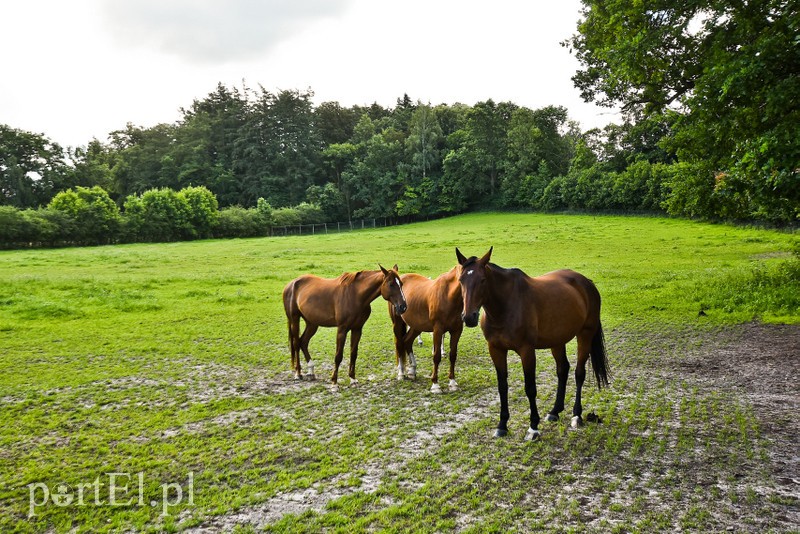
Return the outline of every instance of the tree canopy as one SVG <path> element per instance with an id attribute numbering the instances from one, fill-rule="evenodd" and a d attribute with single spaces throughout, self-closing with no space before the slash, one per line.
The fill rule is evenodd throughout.
<path id="1" fill-rule="evenodd" d="M 584 0 L 583 18 L 576 34 L 567 42 L 583 65 L 573 78 L 585 100 L 608 106 L 619 105 L 634 122 L 661 117 L 671 125 L 661 145 L 674 153 L 683 164 L 672 181 L 676 197 L 669 205 L 677 211 L 705 195 L 708 204 L 696 214 L 745 219 L 792 221 L 800 217 L 800 36 L 800 8 L 795 0 L 754 0 L 726 1 L 708 0 L 643 2 Z"/>
<path id="2" fill-rule="evenodd" d="M 582 64 L 572 79 L 586 100 L 624 110 L 624 122 L 584 132 L 561 106 L 530 109 L 512 102 L 481 101 L 472 105 L 423 103 L 403 94 L 392 108 L 378 105 L 342 107 L 337 101 L 313 105 L 313 91 L 217 86 L 207 95 L 190 103 L 175 123 L 143 127 L 130 124 L 109 134 L 108 139 L 65 151 L 46 137 L 0 124 L 0 206 L 34 210 L 25 216 L 46 226 L 65 214 L 37 213 L 62 191 L 100 186 L 118 207 L 135 211 L 146 204 L 184 206 L 172 193 L 202 186 L 214 199 L 201 195 L 205 208 L 217 202 L 219 208 L 270 206 L 257 221 L 293 220 L 299 214 L 331 221 L 365 217 L 423 217 L 478 209 L 609 210 L 645 210 L 701 218 L 797 224 L 800 210 L 800 16 L 796 0 L 694 0 L 641 2 L 586 0 L 574 35 L 563 42 Z M 185 237 L 207 235 L 222 220 L 229 232 L 254 232 L 241 211 L 232 210 L 186 226 Z"/>

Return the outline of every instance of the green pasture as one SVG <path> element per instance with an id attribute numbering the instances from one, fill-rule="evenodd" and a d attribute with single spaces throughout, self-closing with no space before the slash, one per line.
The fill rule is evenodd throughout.
<path id="1" fill-rule="evenodd" d="M 780 529 L 781 510 L 798 502 L 777 492 L 766 465 L 768 450 L 747 400 L 727 390 L 707 389 L 677 374 L 671 362 L 700 346 L 707 333 L 748 321 L 800 323 L 800 280 L 794 234 L 662 218 L 562 215 L 477 214 L 397 227 L 328 235 L 0 252 L 0 532 L 176 531 L 368 532 L 377 531 L 639 531 Z M 292 381 L 281 290 L 288 281 L 306 272 L 325 276 L 398 264 L 401 271 L 435 276 L 455 266 L 455 246 L 468 256 L 481 255 L 494 245 L 493 262 L 535 275 L 567 266 L 595 281 L 603 298 L 602 314 L 612 376 L 611 388 L 598 392 L 592 379 L 587 380 L 583 406 L 602 420 L 570 432 L 567 417 L 545 429 L 540 443 L 523 442 L 528 412 L 517 358 L 512 356 L 509 437 L 492 439 L 498 415 L 495 376 L 479 329 L 464 330 L 456 368 L 459 391 L 430 395 L 430 335 L 418 352 L 418 380 L 395 381 L 393 343 L 386 302 L 376 299 L 361 342 L 355 388 L 343 372 L 338 393 L 326 387 L 333 360 L 334 330 L 321 328 L 311 343 L 319 380 Z M 550 355 L 543 350 L 538 361 L 539 410 L 545 412 L 554 401 L 555 371 Z M 118 473 L 115 495 L 109 495 L 109 473 Z M 575 391 L 572 377 L 567 388 L 568 411 Z"/>

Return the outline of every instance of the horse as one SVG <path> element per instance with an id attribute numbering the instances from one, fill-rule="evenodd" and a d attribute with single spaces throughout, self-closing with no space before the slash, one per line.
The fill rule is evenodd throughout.
<path id="1" fill-rule="evenodd" d="M 397 265 L 388 270 L 379 264 L 380 270 L 372 271 L 347 272 L 334 279 L 328 279 L 308 274 L 299 277 L 287 284 L 283 291 L 283 300 L 288 326 L 292 365 L 297 381 L 302 379 L 300 352 L 304 354 L 309 373 L 306 377 L 311 380 L 315 379 L 313 362 L 308 350 L 309 341 L 320 327 L 337 327 L 336 350 L 334 360 L 335 365 L 331 377 L 332 387 L 337 388 L 338 369 L 342 360 L 347 334 L 351 333 L 349 375 L 352 385 L 356 385 L 355 366 L 363 326 L 371 314 L 371 303 L 380 295 L 391 304 L 398 313 L 403 313 L 407 306 Z M 300 336 L 300 318 L 305 321 L 305 329 Z"/>
<path id="2" fill-rule="evenodd" d="M 414 339 L 424 332 L 433 332 L 433 364 L 431 393 L 441 393 L 442 390 L 438 382 L 438 369 L 442 358 L 444 333 L 450 333 L 449 350 L 450 365 L 449 378 L 449 389 L 454 392 L 458 387 L 455 377 L 455 366 L 457 355 L 457 345 L 463 329 L 461 288 L 458 279 L 459 266 L 454 268 L 433 280 L 419 274 L 409 273 L 401 275 L 408 306 L 406 311 L 402 314 L 390 305 L 389 312 L 393 324 L 398 380 L 402 380 L 405 373 L 405 361 L 407 356 L 409 361 L 409 378 L 416 378 L 416 359 L 413 352 Z"/>
<path id="3" fill-rule="evenodd" d="M 591 280 L 572 270 L 559 270 L 532 278 L 519 269 L 506 269 L 490 262 L 493 246 L 482 258 L 466 258 L 456 247 L 456 255 L 462 271 L 459 278 L 463 299 L 463 321 L 468 328 L 478 326 L 480 307 L 484 310 L 480 323 L 496 372 L 501 405 L 500 420 L 494 435 L 499 438 L 508 434 L 507 423 L 509 419 L 507 353 L 513 349 L 521 358 L 524 376 L 525 392 L 530 404 L 530 424 L 525 440 L 537 440 L 541 434 L 538 427 L 540 419 L 536 404 L 536 364 L 535 349 L 550 348 L 556 363 L 558 382 L 555 404 L 547 416 L 547 421 L 556 422 L 564 408 L 564 400 L 570 365 L 566 353 L 566 343 L 577 336 L 576 394 L 570 427 L 577 428 L 583 425 L 581 395 L 586 373 L 586 362 L 590 358 L 599 390 L 608 385 L 609 370 L 600 316 L 601 300 L 599 292 Z"/>

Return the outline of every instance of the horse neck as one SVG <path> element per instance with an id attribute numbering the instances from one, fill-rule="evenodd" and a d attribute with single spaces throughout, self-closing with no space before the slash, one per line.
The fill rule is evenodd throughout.
<path id="1" fill-rule="evenodd" d="M 377 298 L 380 294 L 381 288 L 383 281 L 383 273 L 380 271 L 362 271 L 360 276 L 354 281 L 353 287 L 360 300 L 364 302 L 371 302 Z"/>
<path id="2" fill-rule="evenodd" d="M 517 273 L 503 268 L 493 264 L 489 264 L 490 268 L 486 276 L 486 295 L 482 306 L 488 318 L 502 318 L 509 307 L 508 302 L 518 297 L 515 289 Z"/>

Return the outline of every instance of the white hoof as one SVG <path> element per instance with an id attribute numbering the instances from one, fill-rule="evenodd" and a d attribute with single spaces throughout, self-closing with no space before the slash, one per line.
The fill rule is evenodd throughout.
<path id="1" fill-rule="evenodd" d="M 302 376 L 300 372 L 299 371 L 295 371 L 294 375 L 294 379 L 297 380 L 302 380 Z"/>
<path id="2" fill-rule="evenodd" d="M 573 416 L 570 424 L 571 428 L 575 429 L 583 427 L 583 421 L 581 417 L 579 416 Z"/>
<path id="3" fill-rule="evenodd" d="M 442 390 L 438 383 L 434 383 L 431 387 L 430 392 L 434 394 L 441 394 L 442 392 Z"/>
<path id="4" fill-rule="evenodd" d="M 305 375 L 305 379 L 310 381 L 314 381 L 316 378 L 315 374 L 313 373 L 309 373 Z"/>
<path id="5" fill-rule="evenodd" d="M 402 381 L 404 378 L 404 370 L 400 367 L 398 365 L 397 370 L 396 378 L 398 381 Z"/>
<path id="6" fill-rule="evenodd" d="M 350 387 L 357 387 L 359 383 L 358 382 L 355 378 L 352 378 L 350 381 Z"/>
<path id="7" fill-rule="evenodd" d="M 416 367 L 410 367 L 406 376 L 410 379 L 415 380 L 416 378 Z"/>
<path id="8" fill-rule="evenodd" d="M 529 428 L 526 434 L 525 439 L 527 441 L 535 441 L 539 440 L 541 436 L 541 432 L 538 430 L 534 430 L 533 428 Z"/>
<path id="9" fill-rule="evenodd" d="M 339 388 L 338 384 L 331 384 L 329 388 L 332 393 L 337 393 L 339 392 Z"/>
<path id="10" fill-rule="evenodd" d="M 449 390 L 452 391 L 457 391 L 459 388 L 457 383 L 456 380 L 452 379 L 449 382 Z"/>

